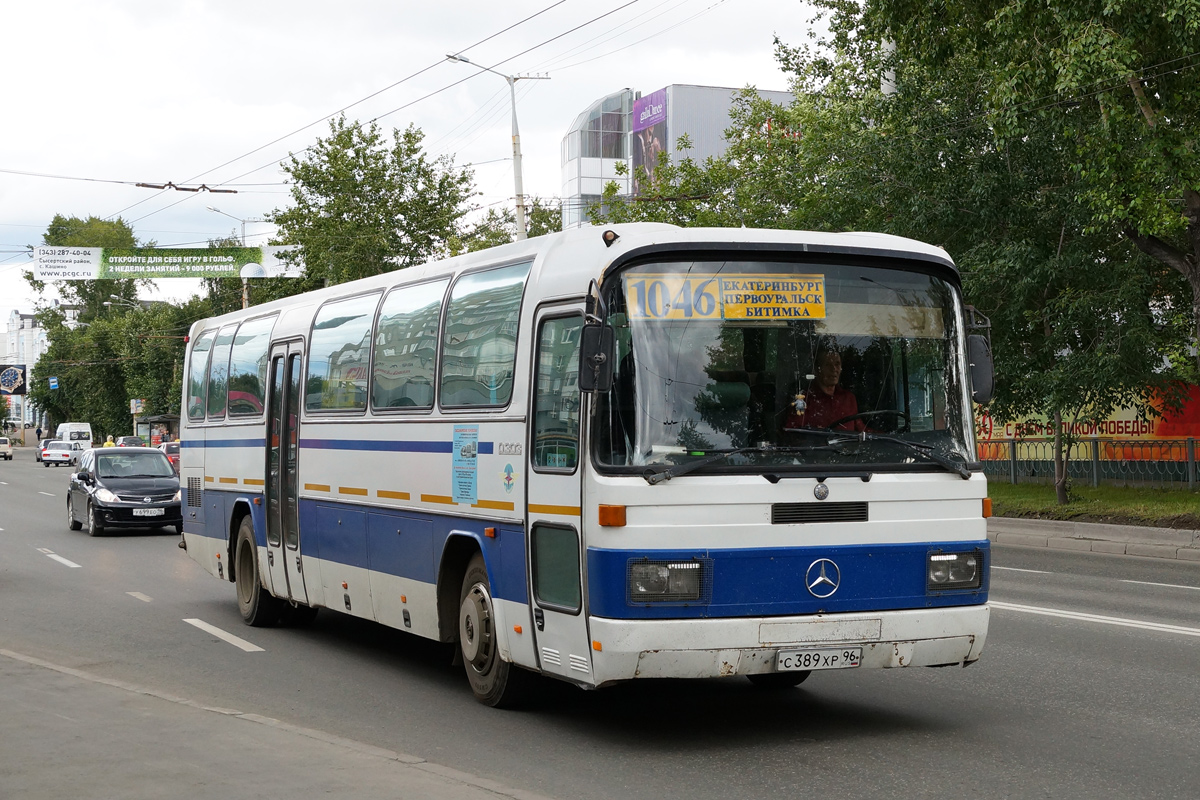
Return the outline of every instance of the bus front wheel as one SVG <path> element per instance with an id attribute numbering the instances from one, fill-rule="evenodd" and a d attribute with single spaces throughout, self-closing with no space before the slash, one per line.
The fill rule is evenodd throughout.
<path id="1" fill-rule="evenodd" d="M 241 520 L 238 531 L 235 567 L 235 580 L 239 607 L 245 623 L 254 627 L 266 627 L 274 625 L 279 619 L 284 609 L 281 601 L 268 593 L 262 585 L 253 525 L 250 515 Z"/>
<path id="2" fill-rule="evenodd" d="M 492 707 L 508 707 L 517 703 L 521 679 L 520 670 L 499 656 L 494 607 L 484 560 L 481 554 L 476 553 L 468 564 L 461 589 L 458 625 L 459 641 L 464 668 L 475 697 L 479 702 Z"/>

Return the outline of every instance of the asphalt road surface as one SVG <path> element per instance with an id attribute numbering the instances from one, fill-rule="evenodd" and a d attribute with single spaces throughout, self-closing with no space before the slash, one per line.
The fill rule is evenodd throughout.
<path id="1" fill-rule="evenodd" d="M 15 460 L 0 465 L 0 797 L 21 786 L 21 797 L 250 796 L 251 784 L 230 782 L 229 769 L 241 759 L 258 763 L 256 795 L 315 796 L 322 787 L 305 783 L 320 767 L 337 763 L 344 796 L 470 797 L 531 794 L 562 798 L 831 798 L 835 797 L 1112 798 L 1200 797 L 1200 564 L 1006 547 L 993 548 L 991 629 L 983 658 L 970 668 L 816 672 L 801 688 L 773 693 L 757 690 L 743 679 L 640 682 L 589 693 L 546 679 L 526 709 L 500 712 L 477 704 L 445 647 L 323 609 L 311 628 L 253 629 L 242 625 L 232 585 L 209 576 L 185 555 L 171 530 L 120 532 L 94 539 L 66 527 L 65 494 L 69 470 L 35 465 L 31 449 L 19 449 Z M 426 765 L 423 775 L 397 774 L 395 786 L 336 751 L 349 741 L 368 757 L 377 748 Z M 216 708 L 278 723 L 249 739 L 293 760 L 276 762 L 231 744 L 229 724 Z M 182 716 L 161 729 L 148 727 L 166 696 Z M 98 790 L 95 778 L 106 758 L 122 765 L 118 781 Z M 476 776 L 464 783 L 422 784 L 425 776 Z M 187 755 L 168 756 L 171 737 L 187 738 Z M 307 732 L 307 739 L 275 739 L 280 727 Z"/>

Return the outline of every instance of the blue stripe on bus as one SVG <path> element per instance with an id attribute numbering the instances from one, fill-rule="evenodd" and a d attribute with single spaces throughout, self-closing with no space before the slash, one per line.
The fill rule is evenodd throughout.
<path id="1" fill-rule="evenodd" d="M 452 453 L 453 441 L 416 441 L 329 439 L 302 439 L 300 441 L 301 448 L 311 449 L 396 452 L 439 453 Z M 494 450 L 493 443 L 480 441 L 477 445 L 479 454 L 492 454 Z"/>
<path id="2" fill-rule="evenodd" d="M 264 448 L 266 443 L 265 437 L 256 439 L 231 439 L 209 440 L 205 441 L 199 440 L 181 440 L 179 445 L 183 448 L 226 448 L 247 447 Z"/>
<path id="3" fill-rule="evenodd" d="M 988 541 L 707 550 L 699 549 L 666 551 L 589 549 L 587 553 L 590 614 L 618 619 L 714 618 L 799 615 L 944 607 L 985 603 L 988 594 L 987 569 L 991 559 Z M 710 559 L 712 567 L 711 600 L 708 604 L 631 603 L 627 596 L 627 571 L 630 562 L 644 559 L 679 561 Z M 984 580 L 981 589 L 929 594 L 926 589 L 926 563 L 930 551 L 970 551 L 978 549 L 984 552 Z M 834 595 L 818 600 L 806 589 L 806 574 L 813 563 L 822 558 L 834 561 L 840 572 L 840 583 Z"/>
<path id="4" fill-rule="evenodd" d="M 448 454 L 452 452 L 453 441 L 391 441 L 332 439 L 300 439 L 300 446 L 305 449 L 347 450 L 358 451 L 436 453 Z M 181 447 L 192 448 L 220 448 L 249 447 L 264 448 L 267 440 L 261 439 L 231 439 L 202 441 L 198 440 L 180 441 Z M 494 453 L 494 442 L 482 442 L 478 443 L 478 453 L 482 455 L 490 455 Z"/>

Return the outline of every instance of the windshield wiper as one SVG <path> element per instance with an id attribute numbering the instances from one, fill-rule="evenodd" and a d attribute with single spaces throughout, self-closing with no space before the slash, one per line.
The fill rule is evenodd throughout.
<path id="1" fill-rule="evenodd" d="M 817 450 L 837 450 L 838 444 L 831 440 L 828 444 L 819 446 L 805 446 L 801 447 L 749 446 L 718 451 L 687 451 L 685 454 L 706 456 L 697 460 L 656 469 L 652 468 L 645 470 L 643 477 L 651 486 L 661 483 L 740 453 L 749 452 L 791 454 L 789 453 L 809 452 Z"/>
<path id="2" fill-rule="evenodd" d="M 884 441 L 900 445 L 915 455 L 922 456 L 967 480 L 971 478 L 971 473 L 962 462 L 956 462 L 933 451 L 932 446 L 882 434 L 863 431 L 849 437 L 834 438 L 829 441 L 830 446 L 855 441 Z"/>

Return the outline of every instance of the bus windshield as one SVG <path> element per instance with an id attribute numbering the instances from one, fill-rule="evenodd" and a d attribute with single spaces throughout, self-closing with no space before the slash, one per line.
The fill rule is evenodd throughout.
<path id="1" fill-rule="evenodd" d="M 640 475 L 663 469 L 774 473 L 820 469 L 949 469 L 965 475 L 964 463 L 972 459 L 969 397 L 962 368 L 961 300 L 956 288 L 941 278 L 919 271 L 811 261 L 694 260 L 639 264 L 607 282 L 604 291 L 616 345 L 613 386 L 593 404 L 593 455 L 600 468 L 636 468 Z"/>

